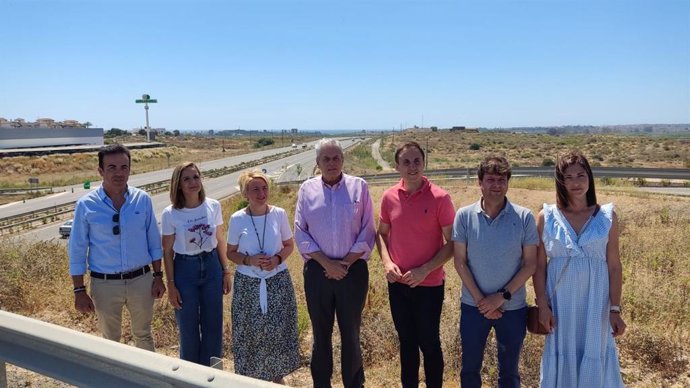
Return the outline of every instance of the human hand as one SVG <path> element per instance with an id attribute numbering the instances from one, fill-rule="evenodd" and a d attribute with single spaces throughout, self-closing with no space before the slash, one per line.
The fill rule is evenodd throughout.
<path id="1" fill-rule="evenodd" d="M 421 267 L 417 267 L 410 270 L 405 273 L 402 277 L 402 282 L 408 285 L 413 288 L 417 286 L 428 276 L 429 272 L 425 270 Z"/>
<path id="2" fill-rule="evenodd" d="M 399 268 L 395 263 L 391 262 L 385 265 L 384 265 L 386 280 L 390 283 L 394 283 L 400 280 L 401 280 L 402 276 L 403 276 Z"/>
<path id="3" fill-rule="evenodd" d="M 341 280 L 348 275 L 348 268 L 347 264 L 342 262 L 341 260 L 336 260 L 330 259 L 326 261 L 326 265 L 324 268 L 324 272 L 327 279 Z"/>
<path id="4" fill-rule="evenodd" d="M 75 306 L 76 310 L 82 313 L 94 313 L 95 309 L 93 302 L 89 295 L 85 292 L 79 292 L 75 294 Z"/>
<path id="5" fill-rule="evenodd" d="M 182 300 L 180 295 L 179 292 L 173 282 L 169 284 L 168 297 L 169 302 L 172 306 L 172 307 L 178 310 L 182 308 Z"/>
<path id="6" fill-rule="evenodd" d="M 554 330 L 556 325 L 555 318 L 549 306 L 545 304 L 544 306 L 538 306 L 539 316 L 539 323 L 551 333 Z"/>
<path id="7" fill-rule="evenodd" d="M 486 319 L 494 320 L 499 319 L 501 318 L 503 313 L 502 312 L 500 309 L 498 309 L 485 313 L 487 314 L 483 314 Z"/>
<path id="8" fill-rule="evenodd" d="M 166 290 L 165 286 L 161 277 L 154 277 L 154 278 L 152 286 L 152 295 L 155 299 L 159 299 L 164 295 Z"/>
<path id="9" fill-rule="evenodd" d="M 247 262 L 249 266 L 255 266 L 263 269 L 263 266 L 265 259 L 269 257 L 264 253 L 257 253 L 259 254 L 252 255 L 248 257 Z"/>
<path id="10" fill-rule="evenodd" d="M 230 293 L 232 289 L 232 278 L 230 273 L 224 273 L 223 276 L 223 294 L 226 295 Z"/>
<path id="11" fill-rule="evenodd" d="M 609 313 L 611 327 L 613 331 L 612 333 L 614 337 L 617 337 L 623 335 L 627 327 L 622 318 L 620 313 Z"/>
<path id="12" fill-rule="evenodd" d="M 277 267 L 279 264 L 280 259 L 276 256 L 273 256 L 269 257 L 265 257 L 265 258 L 261 260 L 260 265 L 261 269 L 268 271 L 270 271 Z"/>
<path id="13" fill-rule="evenodd" d="M 495 293 L 481 299 L 477 304 L 477 308 L 479 309 L 480 313 L 484 315 L 492 311 L 497 310 L 502 307 L 505 300 L 502 295 L 503 294 Z"/>

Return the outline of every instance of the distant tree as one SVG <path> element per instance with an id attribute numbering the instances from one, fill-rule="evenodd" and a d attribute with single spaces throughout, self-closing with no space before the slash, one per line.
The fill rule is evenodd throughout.
<path id="1" fill-rule="evenodd" d="M 110 130 L 105 132 L 104 135 L 104 137 L 108 138 L 112 137 L 121 136 L 127 135 L 127 131 L 117 128 L 111 128 Z"/>
<path id="2" fill-rule="evenodd" d="M 138 132 L 138 134 L 142 136 L 146 136 L 147 134 L 146 130 L 144 129 L 140 129 Z"/>
<path id="3" fill-rule="evenodd" d="M 255 141 L 254 148 L 260 148 L 265 146 L 274 144 L 274 140 L 270 138 L 266 137 L 261 137 L 256 142 Z"/>
<path id="4" fill-rule="evenodd" d="M 477 143 L 472 143 L 469 147 L 470 150 L 479 150 L 481 147 L 481 145 Z"/>
<path id="5" fill-rule="evenodd" d="M 165 136 L 173 136 L 173 132 L 169 131 L 166 131 L 165 134 Z"/>
<path id="6" fill-rule="evenodd" d="M 436 126 L 432 126 L 429 128 L 433 131 L 431 132 L 436 132 L 438 131 L 438 127 Z"/>
<path id="7" fill-rule="evenodd" d="M 552 159 L 548 158 L 544 158 L 541 164 L 542 167 L 546 167 L 555 166 L 555 162 Z"/>
<path id="8" fill-rule="evenodd" d="M 92 125 L 94 125 L 90 122 L 88 121 L 82 124 L 87 128 L 88 128 Z"/>
<path id="9" fill-rule="evenodd" d="M 173 131 L 173 135 L 176 136 L 180 136 L 180 131 L 176 129 Z"/>

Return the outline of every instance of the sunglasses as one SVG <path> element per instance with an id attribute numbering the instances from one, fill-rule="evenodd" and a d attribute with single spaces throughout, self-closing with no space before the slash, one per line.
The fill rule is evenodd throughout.
<path id="1" fill-rule="evenodd" d="M 120 220 L 119 213 L 115 213 L 112 218 L 112 222 L 116 223 L 117 224 L 113 226 L 112 231 L 113 235 L 119 235 L 120 233 L 120 227 L 119 222 Z"/>

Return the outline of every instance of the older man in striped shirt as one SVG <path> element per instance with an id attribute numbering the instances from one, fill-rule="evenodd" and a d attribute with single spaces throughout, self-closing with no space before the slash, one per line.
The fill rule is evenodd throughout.
<path id="1" fill-rule="evenodd" d="M 360 332 L 361 317 L 368 288 L 368 272 L 367 261 L 374 246 L 375 232 L 372 203 L 366 182 L 360 178 L 342 173 L 344 157 L 340 142 L 332 139 L 322 139 L 316 146 L 316 161 L 322 175 L 305 181 L 300 187 L 295 214 L 295 236 L 296 244 L 305 261 L 304 274 L 305 294 L 313 330 L 313 345 L 311 361 L 311 371 L 314 388 L 330 387 L 333 367 L 332 346 L 331 340 L 335 316 L 337 316 L 342 341 L 341 362 L 343 386 L 347 388 L 362 388 L 364 381 L 364 373 L 359 336 Z"/>

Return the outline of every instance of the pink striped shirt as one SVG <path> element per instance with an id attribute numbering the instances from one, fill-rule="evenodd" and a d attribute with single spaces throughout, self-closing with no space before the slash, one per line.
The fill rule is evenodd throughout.
<path id="1" fill-rule="evenodd" d="M 320 251 L 331 259 L 342 259 L 350 252 L 364 252 L 362 259 L 368 260 L 374 245 L 376 231 L 373 216 L 373 207 L 366 181 L 361 178 L 348 175 L 343 173 L 340 181 L 332 186 L 325 184 L 320 176 L 309 179 L 302 184 L 299 191 L 295 213 L 295 237 L 296 245 L 305 261 L 310 260 L 309 253 Z"/>

